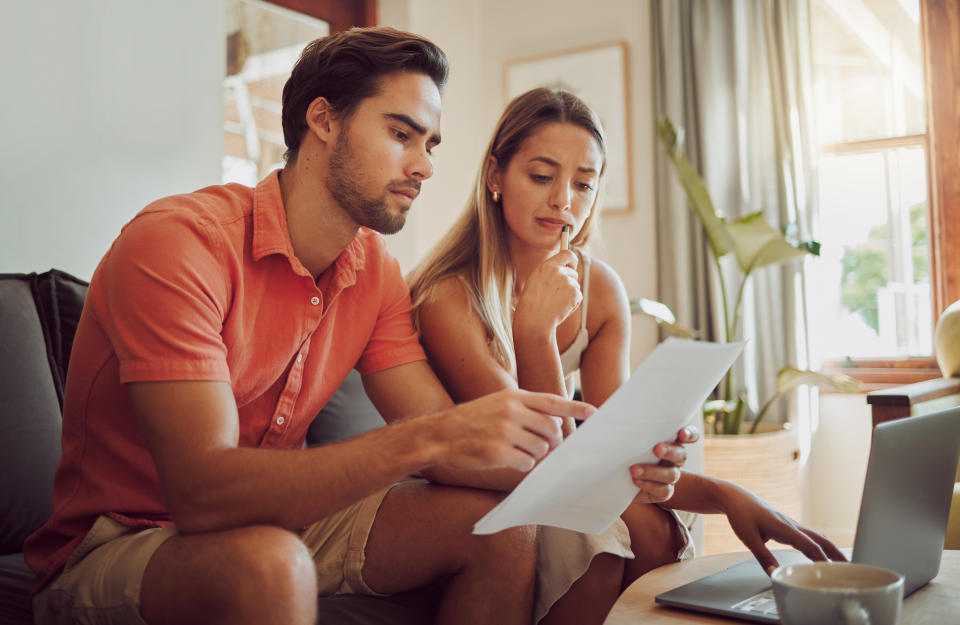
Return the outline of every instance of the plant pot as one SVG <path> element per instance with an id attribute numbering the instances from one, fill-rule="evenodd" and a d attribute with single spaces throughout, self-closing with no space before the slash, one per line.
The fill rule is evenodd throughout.
<path id="1" fill-rule="evenodd" d="M 704 450 L 704 474 L 733 482 L 747 489 L 776 509 L 799 522 L 802 510 L 799 450 L 795 431 L 778 425 L 764 427 L 762 423 L 757 434 L 725 435 L 708 435 L 703 438 Z M 747 549 L 733 532 L 725 516 L 720 514 L 704 515 L 704 554 L 723 553 Z"/>

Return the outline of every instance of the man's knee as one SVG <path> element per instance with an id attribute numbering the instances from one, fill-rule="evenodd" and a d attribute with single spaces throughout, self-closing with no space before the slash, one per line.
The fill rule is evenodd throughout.
<path id="1" fill-rule="evenodd" d="M 309 551 L 296 534 L 273 526 L 254 526 L 205 535 L 190 535 L 171 538 L 157 550 L 146 569 L 141 594 L 141 609 L 148 622 L 308 623 L 315 617 L 317 588 L 316 571 Z"/>
<path id="2" fill-rule="evenodd" d="M 255 526 L 237 530 L 236 546 L 228 558 L 247 581 L 252 595 L 271 596 L 287 596 L 290 592 L 308 594 L 313 601 L 316 596 L 316 570 L 310 553 L 300 538 L 291 532 L 280 528 L 268 526 Z"/>

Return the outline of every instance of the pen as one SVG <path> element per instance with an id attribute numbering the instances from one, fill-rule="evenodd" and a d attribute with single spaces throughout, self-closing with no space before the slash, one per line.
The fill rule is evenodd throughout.
<path id="1" fill-rule="evenodd" d="M 569 235 L 571 227 L 568 223 L 562 227 L 561 242 L 561 249 L 565 250 L 569 250 Z"/>

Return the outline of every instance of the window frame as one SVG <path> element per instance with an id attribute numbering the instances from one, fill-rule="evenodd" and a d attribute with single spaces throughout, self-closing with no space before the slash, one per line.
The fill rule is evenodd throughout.
<path id="1" fill-rule="evenodd" d="M 825 152 L 842 152 L 908 145 L 924 145 L 927 158 L 928 192 L 928 228 L 931 259 L 930 271 L 933 317 L 930 322 L 934 328 L 941 312 L 951 303 L 960 299 L 960 243 L 960 202 L 960 177 L 948 173 L 960 171 L 960 99 L 955 97 L 955 86 L 960 83 L 960 5 L 954 0 L 920 0 L 921 42 L 924 66 L 927 121 L 926 134 L 843 143 L 824 147 Z M 823 366 L 824 373 L 842 373 L 860 381 L 866 391 L 942 377 L 933 355 L 924 358 L 878 359 L 854 358 L 824 361 Z"/>
<path id="2" fill-rule="evenodd" d="M 346 30 L 354 26 L 372 26 L 376 24 L 376 0 L 265 0 L 269 3 L 325 21 L 329 24 L 330 33 Z"/>

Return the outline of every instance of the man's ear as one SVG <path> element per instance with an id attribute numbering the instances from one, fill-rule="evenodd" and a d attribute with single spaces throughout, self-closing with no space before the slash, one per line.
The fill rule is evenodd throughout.
<path id="1" fill-rule="evenodd" d="M 495 191 L 500 192 L 501 190 L 501 174 L 498 162 L 495 156 L 491 155 L 489 158 L 486 179 L 486 185 L 491 193 Z"/>
<path id="2" fill-rule="evenodd" d="M 331 143 L 333 137 L 337 129 L 337 117 L 336 112 L 327 100 L 323 97 L 318 97 L 311 102 L 308 107 L 306 113 L 306 121 L 308 128 L 308 132 L 312 133 L 317 139 L 324 143 Z"/>

